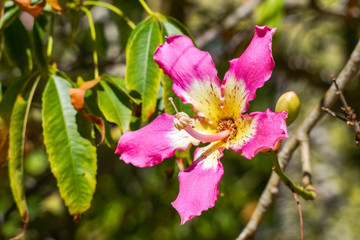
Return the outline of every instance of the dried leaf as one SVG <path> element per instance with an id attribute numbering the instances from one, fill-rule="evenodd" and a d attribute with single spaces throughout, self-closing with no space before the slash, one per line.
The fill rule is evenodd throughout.
<path id="1" fill-rule="evenodd" d="M 69 90 L 69 94 L 71 99 L 71 103 L 78 112 L 84 108 L 84 98 L 86 90 L 87 90 L 93 87 L 100 81 L 101 77 L 98 77 L 97 79 L 85 82 L 85 83 L 78 88 L 72 88 Z"/>
<path id="2" fill-rule="evenodd" d="M 101 140 L 99 144 L 98 145 L 102 143 L 104 140 L 105 130 L 103 121 L 101 118 L 91 114 L 87 114 L 85 111 L 84 106 L 84 98 L 86 90 L 87 90 L 93 87 L 100 81 L 101 77 L 99 77 L 94 80 L 88 81 L 86 82 L 78 88 L 73 88 L 69 89 L 69 94 L 71 99 L 71 103 L 76 110 L 85 118 L 97 125 L 99 126 L 101 133 Z"/>
<path id="3" fill-rule="evenodd" d="M 47 0 L 47 2 L 52 8 L 53 9 L 56 11 L 61 11 L 63 10 L 61 6 L 59 5 L 58 0 Z"/>
<path id="4" fill-rule="evenodd" d="M 84 99 L 85 93 L 86 91 L 80 88 L 72 88 L 69 90 L 69 94 L 71 99 L 71 103 L 76 110 L 79 111 L 83 109 L 84 105 Z"/>
<path id="5" fill-rule="evenodd" d="M 46 0 L 44 0 L 39 4 L 35 5 L 31 5 L 31 0 L 13 0 L 16 5 L 23 11 L 25 11 L 32 15 L 33 17 L 37 17 L 38 16 L 42 13 L 43 9 L 44 8 L 46 4 Z"/>

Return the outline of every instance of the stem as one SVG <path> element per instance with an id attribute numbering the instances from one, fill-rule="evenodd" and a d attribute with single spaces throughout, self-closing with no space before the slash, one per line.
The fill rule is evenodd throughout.
<path id="1" fill-rule="evenodd" d="M 92 16 L 90 12 L 87 8 L 83 7 L 81 7 L 81 10 L 87 15 L 89 23 L 90 31 L 92 40 L 94 44 L 93 58 L 94 64 L 94 77 L 95 79 L 99 77 L 98 62 L 98 57 L 96 47 L 96 35 L 95 28 Z"/>
<path id="2" fill-rule="evenodd" d="M 83 5 L 91 5 L 100 6 L 108 9 L 112 11 L 118 15 L 123 18 L 124 21 L 128 24 L 130 28 L 134 29 L 136 26 L 137 25 L 133 22 L 126 16 L 124 14 L 120 9 L 108 3 L 100 1 L 85 1 L 84 0 Z"/>
<path id="3" fill-rule="evenodd" d="M 53 43 L 54 27 L 55 17 L 53 14 L 51 17 L 50 27 L 50 31 L 48 39 L 47 54 L 47 58 L 49 59 L 51 57 L 53 48 Z"/>
<path id="4" fill-rule="evenodd" d="M 8 240 L 17 240 L 23 237 L 28 227 L 28 221 L 24 221 L 23 229 L 21 233 L 18 235 Z"/>
<path id="5" fill-rule="evenodd" d="M 145 2 L 144 0 L 139 0 L 140 3 L 143 7 L 146 12 L 151 16 L 155 16 L 155 14 L 149 7 Z"/>
<path id="6" fill-rule="evenodd" d="M 289 187 L 291 191 L 296 193 L 301 196 L 306 200 L 311 200 L 315 199 L 315 193 L 312 191 L 308 191 L 306 190 L 302 187 L 298 185 L 295 185 L 288 177 L 285 173 L 280 166 L 278 159 L 277 153 L 273 152 L 271 152 L 273 165 L 274 165 L 273 170 L 277 173 L 280 178 L 280 179 L 285 185 Z"/>

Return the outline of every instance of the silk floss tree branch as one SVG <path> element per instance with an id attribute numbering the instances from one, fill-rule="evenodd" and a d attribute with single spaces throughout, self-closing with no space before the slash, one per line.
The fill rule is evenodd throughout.
<path id="1" fill-rule="evenodd" d="M 279 152 L 278 156 L 280 165 L 283 170 L 286 167 L 290 160 L 293 153 L 301 143 L 304 136 L 308 137 L 308 135 L 312 129 L 318 122 L 324 114 L 321 107 L 330 108 L 334 104 L 338 97 L 336 86 L 332 85 L 327 91 L 324 96 L 317 105 L 315 105 L 309 114 L 297 128 L 293 135 L 291 135 Z M 280 179 L 278 175 L 273 172 L 259 200 L 255 210 L 252 215 L 248 223 L 237 238 L 239 240 L 250 239 L 255 233 L 264 215 L 269 207 L 272 203 L 273 199 L 278 193 L 278 186 Z M 360 70 L 360 39 L 346 64 L 336 79 L 339 89 L 342 90 L 353 80 Z M 308 151 L 304 151 L 306 155 Z M 304 152 L 301 152 L 302 156 Z"/>
<path id="2" fill-rule="evenodd" d="M 326 107 L 321 107 L 321 109 L 325 112 L 326 112 L 332 116 L 337 118 L 345 122 L 345 123 L 353 128 L 355 135 L 355 142 L 358 148 L 359 146 L 360 148 L 360 121 L 357 121 L 357 119 L 355 111 L 352 107 L 349 106 L 342 92 L 339 88 L 334 77 L 332 77 L 333 82 L 337 90 L 336 94 L 338 94 L 342 105 L 341 109 L 344 115 L 345 116 L 342 116 L 334 112 L 333 111 Z"/>
<path id="3" fill-rule="evenodd" d="M 182 224 L 214 206 L 219 192 L 218 185 L 224 172 L 223 166 L 219 159 L 223 156 L 223 151 L 230 148 L 249 159 L 253 157 L 262 150 L 272 148 L 279 140 L 287 138 L 286 118 L 287 112 L 273 112 L 268 109 L 264 112 L 245 113 L 249 106 L 249 101 L 254 100 L 256 90 L 260 87 L 270 78 L 274 64 L 271 48 L 272 44 L 272 37 L 276 29 L 272 29 L 266 26 L 262 27 L 257 26 L 252 41 L 240 58 L 230 60 L 230 68 L 221 82 L 217 75 L 217 71 L 209 53 L 197 49 L 190 38 L 183 35 L 179 35 L 168 37 L 163 45 L 158 47 L 154 55 L 154 59 L 160 67 L 173 81 L 173 90 L 182 100 L 184 104 L 192 104 L 197 117 L 190 117 L 181 111 L 174 116 L 165 113 L 159 116 L 150 124 L 139 130 L 125 133 L 119 140 L 116 153 L 120 155 L 120 159 L 137 167 L 149 167 L 160 163 L 166 158 L 173 156 L 176 149 L 185 150 L 189 148 L 191 144 L 197 146 L 201 142 L 210 144 L 206 146 L 197 148 L 194 153 L 194 161 L 189 168 L 179 173 L 180 190 L 176 199 L 172 204 L 180 215 Z"/>

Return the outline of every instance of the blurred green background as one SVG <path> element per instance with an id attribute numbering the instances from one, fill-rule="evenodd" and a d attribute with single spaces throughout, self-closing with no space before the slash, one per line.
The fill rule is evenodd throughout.
<path id="1" fill-rule="evenodd" d="M 264 154 L 259 154 L 250 161 L 229 150 L 225 150 L 222 160 L 225 169 L 225 173 L 219 186 L 220 193 L 215 206 L 182 226 L 178 215 L 171 205 L 179 192 L 175 159 L 171 158 L 154 167 L 140 169 L 119 160 L 113 149 L 104 146 L 98 147 L 98 164 L 97 187 L 91 207 L 76 224 L 67 211 L 57 189 L 55 179 L 50 172 L 44 147 L 41 127 L 40 96 L 35 96 L 27 131 L 24 181 L 30 214 L 30 224 L 24 239 L 131 239 L 235 239 L 248 221 L 272 171 L 271 160 Z M 321 98 L 331 83 L 330 74 L 337 75 L 345 64 L 360 36 L 360 0 L 329 0 L 325 1 L 293 0 L 242 1 L 236 0 L 148 0 L 148 4 L 153 10 L 175 17 L 187 26 L 199 47 L 212 55 L 221 79 L 229 67 L 228 61 L 241 55 L 252 38 L 254 25 L 267 25 L 277 28 L 273 41 L 274 71 L 272 77 L 257 93 L 257 98 L 251 103 L 249 111 L 263 111 L 267 108 L 274 110 L 277 98 L 286 91 L 293 90 L 298 94 L 302 104 L 299 117 L 289 129 L 289 136 L 311 109 Z M 303 210 L 305 239 L 357 239 L 360 234 L 360 151 L 356 146 L 352 129 L 338 119 L 326 116 L 311 133 L 311 157 L 313 172 L 313 180 L 317 193 L 316 201 L 301 201 Z M 75 38 L 72 34 L 69 19 L 65 16 L 56 16 L 53 58 L 60 69 L 66 72 L 74 79 L 79 76 L 89 80 L 92 75 L 92 45 L 86 16 L 79 14 L 78 19 L 80 23 Z M 100 7 L 93 7 L 91 11 L 96 25 L 100 72 L 124 77 L 126 42 L 131 30 L 119 17 Z M 289 189 L 281 185 L 279 195 L 260 226 L 256 239 L 300 239 L 299 218 L 295 202 Z M 0 239 L 9 239 L 22 231 L 22 224 L 10 191 L 6 164 L 0 168 Z M 138 1 L 118 0 L 111 2 L 117 6 L 136 24 L 147 16 Z M 360 94 L 359 75 L 344 92 L 349 104 L 360 114 Z M 299 153 L 295 152 L 292 160 L 286 171 L 296 183 L 301 183 L 301 164 Z M 1 80 L 19 76 L 19 71 L 3 59 L 0 66 L 0 83 L 5 88 L 7 83 Z M 119 129 L 113 128 L 113 136 L 119 136 Z M 336 104 L 332 110 L 340 112 L 340 104 Z"/>

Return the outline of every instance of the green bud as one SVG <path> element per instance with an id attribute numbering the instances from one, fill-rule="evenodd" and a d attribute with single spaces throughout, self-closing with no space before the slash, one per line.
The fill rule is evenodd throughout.
<path id="1" fill-rule="evenodd" d="M 286 120 L 287 127 L 288 126 L 297 118 L 299 112 L 300 106 L 300 101 L 297 95 L 294 91 L 289 91 L 280 96 L 280 97 L 277 102 L 275 111 L 278 112 L 286 111 L 287 109 L 288 115 L 288 116 Z"/>

